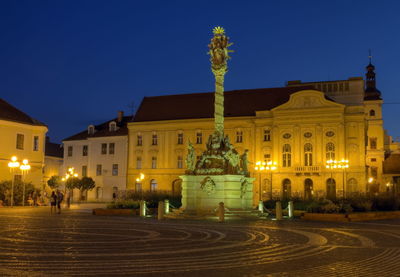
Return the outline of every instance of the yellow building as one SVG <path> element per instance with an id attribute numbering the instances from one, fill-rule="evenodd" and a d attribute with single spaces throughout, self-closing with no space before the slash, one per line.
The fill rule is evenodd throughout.
<path id="1" fill-rule="evenodd" d="M 253 170 L 252 174 L 256 179 L 253 191 L 255 200 L 281 196 L 285 197 L 340 196 L 358 192 L 376 191 L 383 185 L 382 174 L 382 164 L 385 152 L 381 93 L 375 88 L 375 78 L 374 67 L 369 63 L 366 85 L 361 77 L 352 78 L 336 81 L 302 83 L 298 81 L 289 81 L 286 87 L 279 88 L 225 91 L 225 131 L 239 153 L 249 150 L 248 156 L 254 167 L 257 161 L 266 162 L 271 161 L 277 163 L 277 169 L 272 172 L 258 172 Z M 198 156 L 205 150 L 205 144 L 209 136 L 214 131 L 213 110 L 214 93 L 195 93 L 144 98 L 136 114 L 133 122 L 129 123 L 128 188 L 149 190 L 155 189 L 179 192 L 180 181 L 179 176 L 184 174 L 188 140 L 193 143 Z M 349 167 L 327 167 L 329 160 L 339 160 L 348 161 Z M 135 182 L 141 172 L 146 176 L 144 180 Z M 368 184 L 367 179 L 372 177 L 373 181 Z"/>
<path id="2" fill-rule="evenodd" d="M 2 99 L 0 99 L 0 181 L 7 180 L 11 180 L 15 175 L 15 179 L 33 183 L 38 188 L 42 188 L 43 182 L 43 175 L 42 171 L 44 166 L 45 148 L 45 137 L 48 129 L 44 124 L 36 120 L 13 106 Z M 31 169 L 24 177 L 18 168 L 12 175 L 9 168 L 8 163 L 12 156 L 16 156 L 21 163 L 23 159 L 28 159 Z"/>

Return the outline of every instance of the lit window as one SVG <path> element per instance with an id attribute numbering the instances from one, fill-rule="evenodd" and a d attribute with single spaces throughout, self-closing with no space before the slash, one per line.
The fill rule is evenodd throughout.
<path id="1" fill-rule="evenodd" d="M 236 143 L 242 143 L 243 141 L 243 132 L 241 131 L 237 131 L 236 134 Z"/>
<path id="2" fill-rule="evenodd" d="M 141 157 L 137 157 L 136 160 L 136 169 L 141 169 L 142 167 L 142 158 Z"/>
<path id="3" fill-rule="evenodd" d="M 115 143 L 109 143 L 109 154 L 114 154 L 115 152 Z"/>
<path id="4" fill-rule="evenodd" d="M 105 143 L 101 144 L 101 154 L 105 155 L 106 153 L 107 155 L 107 145 L 108 144 Z"/>
<path id="5" fill-rule="evenodd" d="M 101 176 L 102 174 L 102 165 L 101 164 L 97 164 L 96 169 L 96 176 Z"/>
<path id="6" fill-rule="evenodd" d="M 313 162 L 312 159 L 312 145 L 310 143 L 306 143 L 304 146 L 304 154 L 305 158 L 304 162 L 305 166 L 312 166 Z"/>
<path id="7" fill-rule="evenodd" d="M 152 161 L 151 166 L 152 169 L 156 169 L 157 167 L 157 157 L 152 157 Z"/>
<path id="8" fill-rule="evenodd" d="M 271 131 L 269 130 L 264 130 L 264 134 L 263 139 L 265 141 L 270 141 L 271 139 Z"/>
<path id="9" fill-rule="evenodd" d="M 88 145 L 83 145 L 82 152 L 82 156 L 88 156 Z"/>
<path id="10" fill-rule="evenodd" d="M 377 149 L 377 138 L 370 138 L 370 149 Z"/>
<path id="11" fill-rule="evenodd" d="M 329 142 L 328 144 L 327 142 L 326 149 L 326 159 L 329 160 L 335 160 L 335 145 L 333 143 Z"/>
<path id="12" fill-rule="evenodd" d="M 23 150 L 24 148 L 24 135 L 22 134 L 17 134 L 16 146 L 16 150 L 17 149 Z"/>
<path id="13" fill-rule="evenodd" d="M 118 164 L 113 164 L 112 167 L 112 176 L 118 176 Z"/>
<path id="14" fill-rule="evenodd" d="M 155 191 L 157 190 L 157 181 L 154 179 L 152 179 L 150 183 L 150 190 L 154 192 Z"/>
<path id="15" fill-rule="evenodd" d="M 177 159 L 177 166 L 179 169 L 183 168 L 183 157 L 182 156 L 178 156 Z"/>
<path id="16" fill-rule="evenodd" d="M 178 137 L 177 142 L 179 144 L 183 144 L 183 133 L 178 133 Z"/>
<path id="17" fill-rule="evenodd" d="M 264 154 L 264 161 L 267 162 L 271 161 L 271 154 Z"/>
<path id="18" fill-rule="evenodd" d="M 39 136 L 34 136 L 33 145 L 33 151 L 39 151 Z"/>
<path id="19" fill-rule="evenodd" d="M 85 165 L 83 166 L 82 167 L 82 177 L 87 177 L 87 166 Z"/>
<path id="20" fill-rule="evenodd" d="M 284 146 L 283 144 L 283 159 L 282 166 L 285 167 L 291 167 L 291 146 L 289 144 L 285 144 Z"/>
<path id="21" fill-rule="evenodd" d="M 137 135 L 137 146 L 142 146 L 142 135 Z"/>
<path id="22" fill-rule="evenodd" d="M 202 144 L 202 133 L 201 132 L 197 132 L 196 135 L 196 143 L 198 144 Z"/>
<path id="23" fill-rule="evenodd" d="M 158 143 L 158 139 L 157 134 L 153 134 L 152 137 L 152 145 L 157 145 Z"/>

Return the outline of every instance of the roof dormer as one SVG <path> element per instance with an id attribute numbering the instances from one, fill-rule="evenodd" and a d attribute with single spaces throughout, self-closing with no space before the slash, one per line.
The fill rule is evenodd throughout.
<path id="1" fill-rule="evenodd" d="M 109 130 L 110 132 L 114 132 L 117 131 L 117 125 L 115 121 L 111 121 L 109 124 Z"/>
<path id="2" fill-rule="evenodd" d="M 89 135 L 93 135 L 95 132 L 96 131 L 94 125 L 89 125 L 88 128 L 88 133 Z"/>

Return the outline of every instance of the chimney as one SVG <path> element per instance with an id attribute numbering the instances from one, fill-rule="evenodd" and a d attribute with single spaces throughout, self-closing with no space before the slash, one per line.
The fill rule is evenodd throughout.
<path id="1" fill-rule="evenodd" d="M 124 112 L 122 111 L 118 111 L 118 115 L 117 122 L 120 123 L 121 123 L 124 115 Z"/>

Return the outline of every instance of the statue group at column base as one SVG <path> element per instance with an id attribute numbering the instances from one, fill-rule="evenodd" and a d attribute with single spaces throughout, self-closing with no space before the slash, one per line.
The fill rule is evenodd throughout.
<path id="1" fill-rule="evenodd" d="M 215 131 L 209 138 L 206 151 L 197 160 L 194 150 L 193 145 L 189 142 L 186 174 L 180 177 L 182 180 L 182 209 L 187 212 L 197 213 L 212 212 L 217 207 L 220 202 L 224 202 L 226 208 L 238 210 L 251 210 L 253 203 L 253 184 L 254 178 L 250 178 L 248 170 L 247 150 L 240 156 L 229 141 L 228 136 L 224 136 L 221 132 Z"/>
<path id="2" fill-rule="evenodd" d="M 204 213 L 215 214 L 215 210 L 218 206 L 220 202 L 224 203 L 226 208 L 230 210 L 253 210 L 253 184 L 254 178 L 246 177 L 242 175 L 184 175 L 179 177 L 182 179 L 182 210 L 187 213 L 206 214 Z"/>

